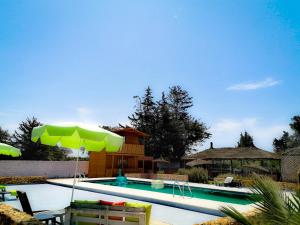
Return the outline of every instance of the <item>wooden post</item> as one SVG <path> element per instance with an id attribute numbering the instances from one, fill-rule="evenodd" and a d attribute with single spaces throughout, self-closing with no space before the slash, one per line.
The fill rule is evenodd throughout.
<path id="1" fill-rule="evenodd" d="M 114 172 L 114 155 L 112 155 L 112 165 L 111 172 L 111 176 L 113 176 Z"/>
<path id="2" fill-rule="evenodd" d="M 223 160 L 221 160 L 221 174 L 223 174 Z"/>
<path id="3" fill-rule="evenodd" d="M 231 174 L 233 174 L 233 169 L 232 158 L 230 161 L 231 166 L 230 164 L 231 168 Z"/>
<path id="4" fill-rule="evenodd" d="M 144 162 L 144 158 L 143 161 L 143 173 L 145 173 Z"/>

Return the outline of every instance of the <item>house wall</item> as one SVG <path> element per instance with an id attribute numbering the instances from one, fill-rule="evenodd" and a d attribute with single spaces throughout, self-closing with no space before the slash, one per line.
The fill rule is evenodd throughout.
<path id="1" fill-rule="evenodd" d="M 90 153 L 89 162 L 88 174 L 89 178 L 99 177 L 103 177 L 106 176 L 106 167 L 107 153 L 104 151 L 100 151 L 102 152 L 92 152 Z"/>
<path id="2" fill-rule="evenodd" d="M 74 172 L 76 163 L 76 161 L 43 161 L 21 160 L 0 160 L 0 176 L 45 176 L 49 178 L 62 177 L 70 177 L 74 176 Z M 89 163 L 88 161 L 79 161 L 79 171 L 86 174 L 88 173 Z"/>
<path id="3" fill-rule="evenodd" d="M 297 182 L 299 178 L 297 172 L 300 171 L 300 156 L 298 155 L 287 155 L 282 158 L 281 163 L 282 180 L 284 181 L 291 182 Z"/>

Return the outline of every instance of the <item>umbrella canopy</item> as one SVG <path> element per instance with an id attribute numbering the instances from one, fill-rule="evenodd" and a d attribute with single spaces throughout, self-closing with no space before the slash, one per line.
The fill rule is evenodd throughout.
<path id="1" fill-rule="evenodd" d="M 12 146 L 2 143 L 0 143 L 0 155 L 5 155 L 15 157 L 20 157 L 21 155 L 21 151 L 18 149 Z"/>
<path id="2" fill-rule="evenodd" d="M 57 145 L 61 147 L 75 149 L 83 149 L 89 151 L 100 151 L 105 149 L 108 152 L 115 152 L 121 149 L 122 145 L 124 142 L 124 138 L 116 134 L 99 127 L 86 125 L 82 124 L 68 124 L 64 126 L 62 125 L 45 125 L 33 128 L 31 140 L 36 143 L 39 139 L 42 144 L 53 146 Z M 71 203 L 73 200 L 73 198 L 78 167 L 79 150 L 78 152 L 76 164 L 71 198 Z"/>
<path id="3" fill-rule="evenodd" d="M 116 152 L 121 148 L 124 141 L 124 138 L 116 134 L 99 127 L 90 126 L 84 125 L 68 125 L 64 126 L 56 125 L 42 125 L 44 126 L 35 127 L 32 132 L 32 136 L 31 138 L 33 142 L 37 142 L 40 138 L 41 143 L 47 145 L 54 146 L 58 145 L 65 148 L 78 149 L 83 148 L 88 151 L 100 151 L 104 149 L 109 152 Z"/>

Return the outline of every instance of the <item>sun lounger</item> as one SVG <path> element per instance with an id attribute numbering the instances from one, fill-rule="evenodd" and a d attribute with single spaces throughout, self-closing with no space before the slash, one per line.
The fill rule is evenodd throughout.
<path id="1" fill-rule="evenodd" d="M 51 211 L 49 210 L 44 210 L 32 211 L 26 192 L 17 191 L 17 192 L 23 211 L 26 213 L 41 221 L 48 223 L 51 222 L 51 224 L 63 224 L 63 217 L 65 213 L 64 209 L 62 210 Z M 60 219 L 60 221 L 59 222 L 55 220 L 58 216 Z"/>
<path id="2" fill-rule="evenodd" d="M 224 186 L 227 187 L 241 187 L 242 185 L 241 180 L 235 179 L 232 177 L 227 177 L 224 182 Z"/>
<path id="3" fill-rule="evenodd" d="M 226 177 L 224 181 L 224 186 L 226 187 L 231 186 L 231 184 L 233 181 L 233 177 Z"/>

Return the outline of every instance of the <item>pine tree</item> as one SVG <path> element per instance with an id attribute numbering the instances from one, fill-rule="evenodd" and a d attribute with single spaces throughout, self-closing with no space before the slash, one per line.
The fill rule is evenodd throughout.
<path id="1" fill-rule="evenodd" d="M 170 87 L 169 91 L 168 100 L 169 98 L 169 103 L 173 112 L 174 118 L 181 120 L 189 119 L 189 114 L 188 110 L 193 106 L 192 97 L 190 97 L 187 91 L 182 89 L 180 86 L 172 86 L 174 87 Z"/>
<path id="2" fill-rule="evenodd" d="M 169 89 L 168 95 L 163 94 L 160 100 L 155 102 L 150 87 L 147 88 L 143 97 L 134 97 L 138 100 L 135 113 L 129 118 L 133 127 L 150 135 L 148 140 L 145 143 L 145 151 L 147 155 L 157 157 L 163 156 L 172 160 L 179 160 L 184 154 L 189 153 L 194 145 L 201 142 L 210 137 L 210 135 L 207 131 L 205 124 L 195 119 L 190 115 L 189 110 L 193 105 L 192 100 L 187 91 L 183 90 L 180 86 L 174 86 Z"/>
<path id="3" fill-rule="evenodd" d="M 14 133 L 12 139 L 12 141 L 13 145 L 21 150 L 22 154 L 21 158 L 25 160 L 61 160 L 65 159 L 68 152 L 68 151 L 54 147 L 43 145 L 39 142 L 35 143 L 31 141 L 31 134 L 34 127 L 41 126 L 42 124 L 34 117 L 30 118 L 28 118 L 20 123 L 18 128 Z"/>
<path id="4" fill-rule="evenodd" d="M 253 140 L 253 137 L 248 134 L 249 133 L 245 131 L 243 135 L 243 133 L 240 134 L 240 139 L 238 143 L 238 147 L 255 147 Z"/>
<path id="5" fill-rule="evenodd" d="M 168 102 L 169 100 L 170 109 L 172 113 L 173 120 L 177 128 L 178 136 L 174 141 L 173 150 L 173 158 L 178 160 L 185 154 L 192 152 L 192 146 L 203 141 L 211 136 L 211 134 L 207 132 L 207 128 L 205 124 L 194 118 L 190 115 L 189 110 L 193 105 L 192 97 L 190 97 L 187 91 L 183 89 L 179 86 L 174 86 L 169 89 Z"/>
<path id="6" fill-rule="evenodd" d="M 3 129 L 0 127 L 0 143 L 4 143 L 9 144 L 11 143 L 11 139 L 10 135 L 8 131 Z"/>
<path id="7" fill-rule="evenodd" d="M 136 111 L 132 115 L 128 117 L 131 122 L 132 125 L 137 129 L 149 135 L 149 137 L 145 142 L 145 151 L 146 155 L 153 155 L 153 151 L 155 151 L 156 143 L 155 138 L 156 140 L 156 133 L 157 111 L 157 106 L 153 99 L 151 87 L 147 87 L 145 91 L 145 95 L 141 98 L 137 96 L 133 97 L 137 100 L 136 107 L 135 105 Z"/>
<path id="8" fill-rule="evenodd" d="M 178 125 L 175 123 L 177 122 L 173 117 L 172 113 L 170 109 L 170 106 L 164 93 L 163 91 L 161 99 L 158 103 L 158 114 L 157 131 L 158 135 L 156 152 L 153 156 L 156 158 L 162 157 L 167 158 L 172 158 L 172 155 L 174 155 L 174 147 L 181 137 L 180 132 L 179 134 Z"/>

